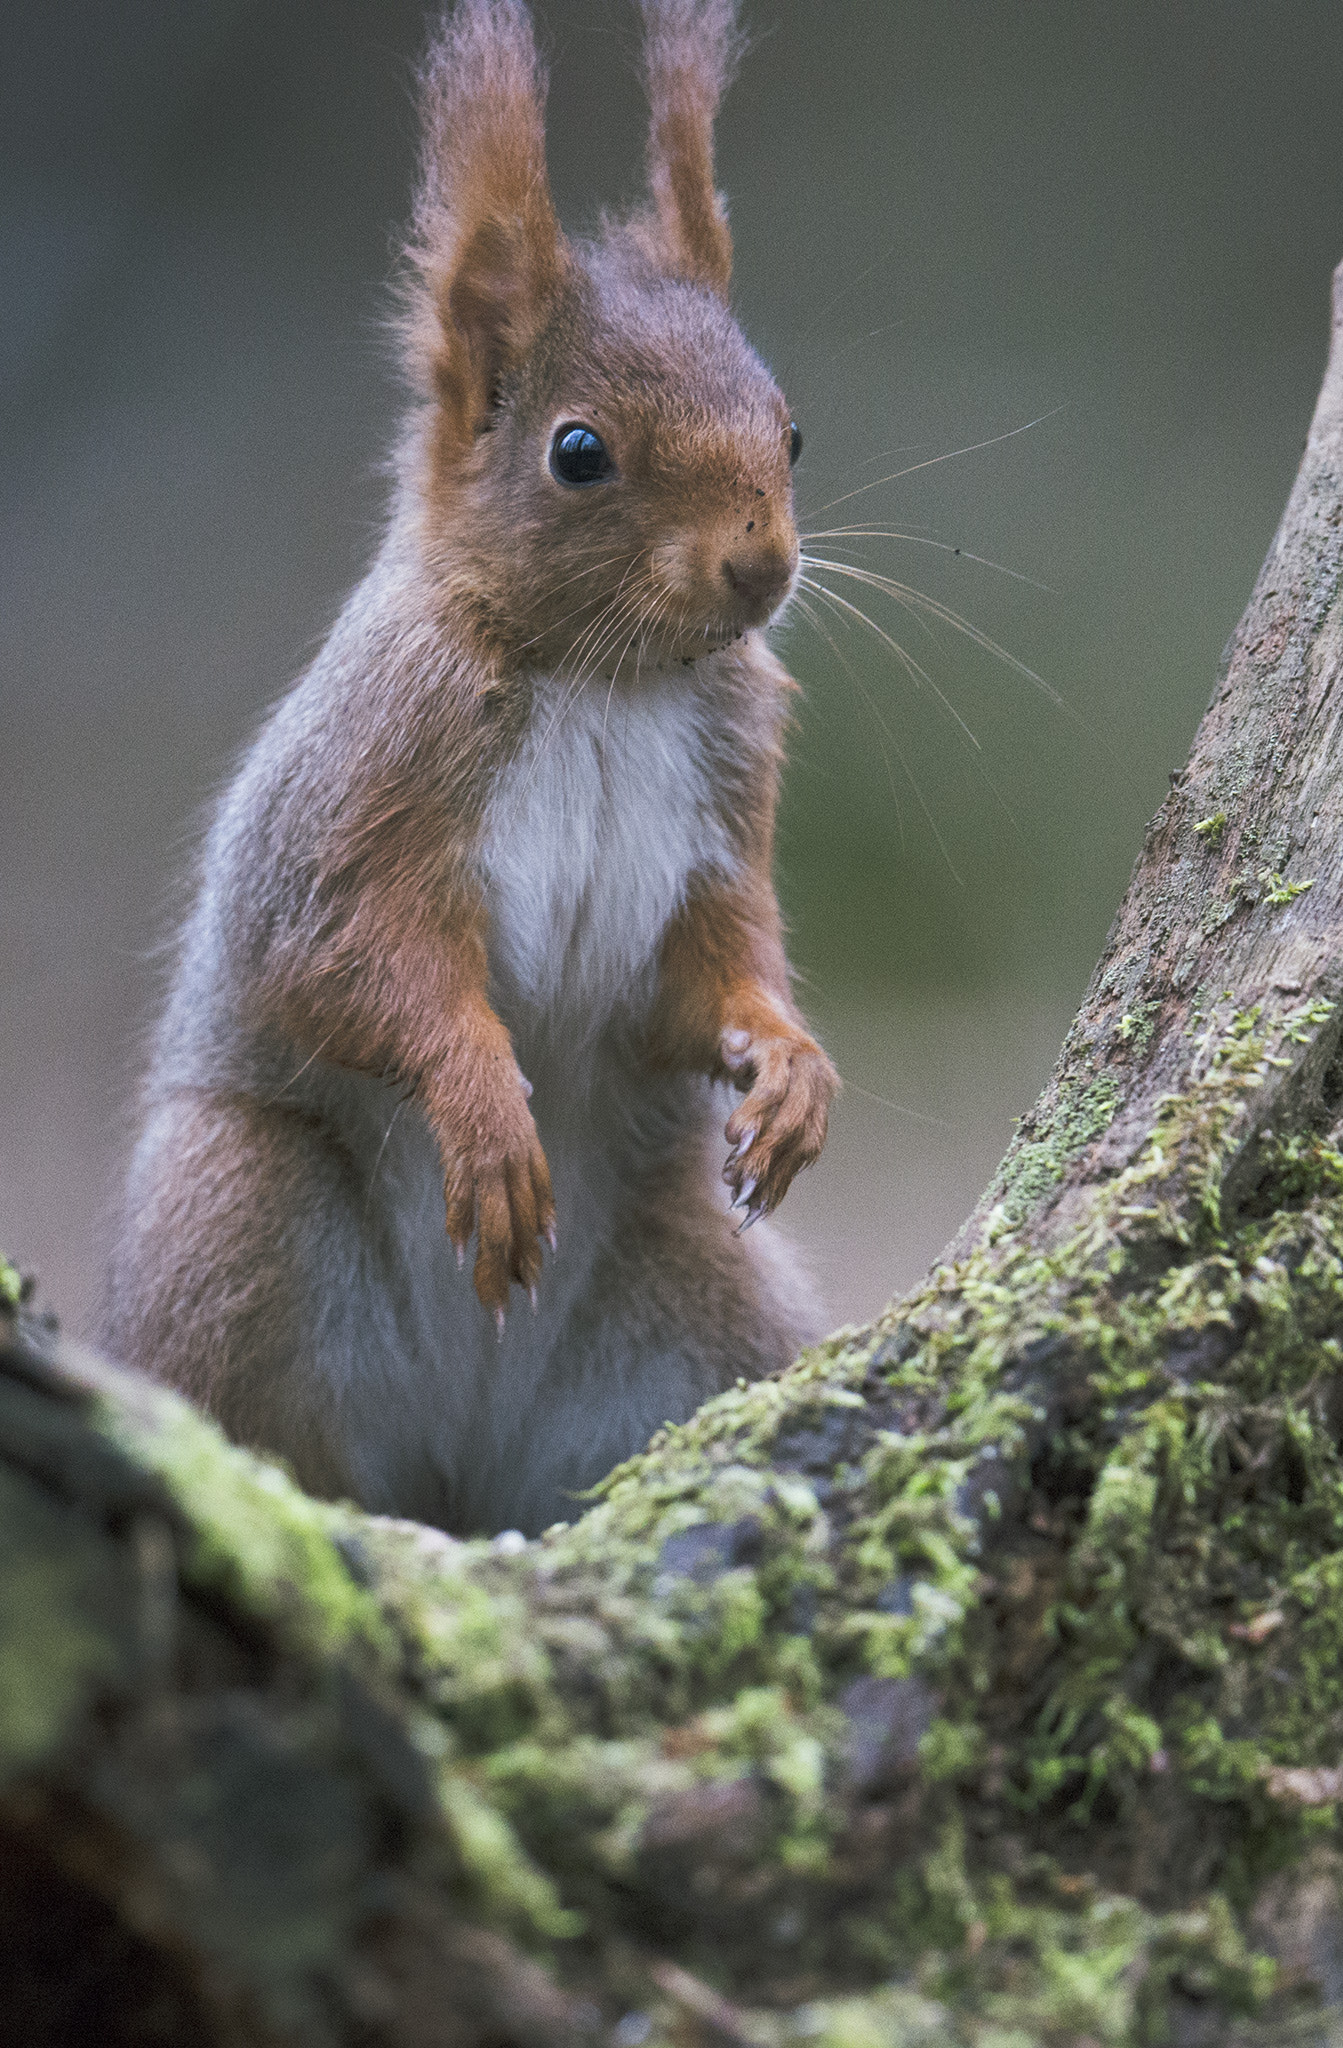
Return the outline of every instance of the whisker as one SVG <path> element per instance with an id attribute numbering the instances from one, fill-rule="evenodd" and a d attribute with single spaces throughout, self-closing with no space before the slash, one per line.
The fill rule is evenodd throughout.
<path id="1" fill-rule="evenodd" d="M 874 328 L 852 335 L 847 342 L 840 344 L 826 359 L 826 368 L 831 368 L 842 359 L 867 343 L 899 328 L 905 324 L 905 316 L 901 315 Z"/>
<path id="2" fill-rule="evenodd" d="M 865 493 L 931 466 L 997 445 L 1030 430 L 1054 417 L 1066 408 L 1060 404 L 1027 423 L 981 441 L 929 458 L 849 491 L 818 508 L 822 513 Z"/>
<path id="3" fill-rule="evenodd" d="M 598 674 L 607 649 L 613 646 L 637 608 L 638 586 L 619 605 L 614 606 L 601 635 L 592 644 L 585 658 L 586 675 L 581 678 L 580 688 Z M 618 660 L 609 681 L 607 696 L 604 705 L 599 751 L 604 750 L 608 716 L 619 666 Z"/>
<path id="4" fill-rule="evenodd" d="M 548 599 L 573 582 L 610 566 L 622 558 L 624 550 L 621 551 L 575 572 L 554 585 L 544 594 Z M 542 632 L 520 644 L 519 653 L 531 646 L 591 604 L 602 601 L 599 596 L 583 600 L 580 604 L 543 628 Z"/>
<path id="5" fill-rule="evenodd" d="M 954 1131 L 957 1127 L 953 1121 L 924 1112 L 920 1112 L 898 1103 L 855 1082 L 846 1074 L 843 1085 L 845 1092 L 855 1093 L 904 1117 L 922 1124 L 945 1131 Z"/>
<path id="6" fill-rule="evenodd" d="M 599 745 L 599 750 L 604 758 L 605 753 L 607 726 L 610 708 L 616 682 L 616 673 L 613 671 L 609 684 L 606 699 L 604 704 L 602 724 Z"/>
<path id="7" fill-rule="evenodd" d="M 558 667 L 560 671 L 571 670 L 574 677 L 583 680 L 585 669 L 590 673 L 589 655 L 591 651 L 603 641 L 613 618 L 623 612 L 623 601 L 617 597 L 608 599 L 603 609 L 574 639 Z"/>
<path id="8" fill-rule="evenodd" d="M 643 656 L 648 644 L 648 626 L 656 617 L 658 609 L 657 591 L 653 591 L 636 620 L 632 639 L 637 637 L 635 656 L 634 685 L 637 689 Z M 628 651 L 628 641 L 613 669 L 611 685 L 603 712 L 601 747 L 604 754 L 611 698 L 620 666 Z"/>
<path id="9" fill-rule="evenodd" d="M 645 576 L 626 594 L 599 640 L 592 645 L 586 657 L 587 664 L 591 675 L 600 670 L 619 638 L 633 622 L 632 628 L 613 666 L 613 681 L 645 610 L 645 592 L 652 590 L 651 579 Z"/>
<path id="10" fill-rule="evenodd" d="M 950 873 L 960 888 L 965 886 L 964 880 L 951 858 L 941 834 L 901 747 L 883 717 L 875 701 L 851 668 L 850 673 L 877 721 L 879 728 L 893 747 Z M 833 604 L 842 605 L 846 602 L 819 585 L 813 586 L 817 593 Z M 897 643 L 891 642 L 897 652 L 903 654 Z M 847 606 L 849 611 L 857 611 L 853 606 Z"/>
<path id="11" fill-rule="evenodd" d="M 1076 716 L 1061 695 L 1039 675 L 946 604 L 871 570 L 824 558 L 807 556 L 808 565 L 814 568 L 828 569 L 874 588 L 912 610 L 924 610 L 937 619 L 961 632 L 984 651 L 991 654 L 1038 687 L 1056 707 L 1071 717 Z"/>
<path id="12" fill-rule="evenodd" d="M 599 671 L 606 652 L 624 629 L 636 600 L 632 593 L 611 602 L 600 619 L 583 638 L 575 652 L 577 658 L 574 674 L 580 685 L 594 679 Z"/>
<path id="13" fill-rule="evenodd" d="M 877 463 L 889 459 L 893 456 L 908 452 L 928 444 L 916 442 L 904 444 L 896 444 L 890 449 L 877 452 L 861 459 L 855 466 L 860 468 L 873 466 Z"/>
<path id="14" fill-rule="evenodd" d="M 904 665 L 912 680 L 926 684 L 975 749 L 980 751 L 980 744 L 976 736 L 941 688 L 903 646 L 856 605 L 818 582 L 811 582 L 810 586 L 865 625 L 894 652 Z M 830 564 L 816 564 L 814 558 L 807 558 L 815 566 L 838 566 Z"/>
<path id="15" fill-rule="evenodd" d="M 607 615 L 619 598 L 625 582 L 641 560 L 641 554 L 636 554 L 628 563 L 615 592 L 603 601 L 601 594 L 584 600 L 544 628 L 543 632 L 522 643 L 518 651 L 522 652 L 569 620 L 578 616 L 593 605 L 604 605 L 594 618 L 575 638 L 556 666 L 561 670 L 571 662 L 589 634 L 599 632 Z M 581 576 L 595 573 L 622 559 L 625 551 L 621 551 L 595 563 L 554 585 L 550 594 Z"/>
<path id="16" fill-rule="evenodd" d="M 889 261 L 897 245 L 893 242 L 888 249 L 871 259 L 863 270 L 834 296 L 828 298 L 826 304 L 788 344 L 786 360 L 789 366 L 795 364 L 806 344 L 821 325 L 832 328 L 837 311 L 842 310 L 861 284 L 876 271 Z M 790 371 L 781 378 L 785 388 L 792 380 Z M 832 358 L 828 355 L 821 360 L 828 365 Z"/>
<path id="17" fill-rule="evenodd" d="M 634 615 L 634 624 L 614 663 L 604 707 L 599 749 L 604 757 L 610 708 L 620 667 L 633 641 L 645 619 L 649 616 L 656 597 L 650 597 Z M 636 658 L 636 682 L 638 664 Z"/>
<path id="18" fill-rule="evenodd" d="M 635 685 L 639 680 L 643 659 L 648 649 L 651 632 L 657 621 L 660 607 L 656 591 L 650 591 L 650 595 L 637 622 L 637 641 L 635 651 Z"/>
<path id="19" fill-rule="evenodd" d="M 874 717 L 878 717 L 876 708 L 840 647 L 809 600 L 798 594 L 794 601 L 799 609 L 830 648 L 849 678 L 856 692 L 867 701 Z M 887 775 L 888 784 L 896 814 L 902 854 L 907 850 L 903 813 L 879 718 L 878 741 Z"/>
<path id="20" fill-rule="evenodd" d="M 911 677 L 917 684 L 926 684 L 936 695 L 940 693 L 930 674 L 901 643 L 891 642 L 888 637 L 888 643 L 894 646 Z M 905 602 L 903 607 L 921 632 L 941 651 L 941 644 L 929 623 L 913 606 Z M 870 616 L 853 606 L 854 613 L 881 638 L 883 631 Z M 820 558 L 807 556 L 803 558 L 806 566 L 818 568 L 843 567 Z M 831 592 L 832 598 L 838 594 Z"/>
<path id="21" fill-rule="evenodd" d="M 655 615 L 657 604 L 657 595 L 650 582 L 648 596 L 643 605 L 634 613 L 632 626 L 613 664 L 611 686 L 613 690 L 622 663 L 647 622 Z M 606 717 L 604 712 L 602 735 L 603 748 L 605 743 Z M 636 656 L 636 682 L 640 656 Z M 609 712 L 610 693 L 608 693 L 607 708 Z"/>
<path id="22" fill-rule="evenodd" d="M 628 565 L 605 608 L 572 643 L 560 666 L 576 661 L 579 674 L 586 662 L 595 669 L 596 663 L 592 658 L 596 649 L 604 643 L 610 623 L 624 613 L 635 593 L 625 594 L 624 587 L 641 560 L 637 555 Z M 640 570 L 640 581 L 636 581 L 635 592 L 640 588 L 640 582 L 647 582 L 646 572 Z"/>
<path id="23" fill-rule="evenodd" d="M 924 533 L 880 527 L 875 528 L 852 526 L 826 530 L 814 530 L 798 535 L 805 542 L 820 540 L 842 540 L 852 538 L 884 538 L 925 545 L 989 568 L 1014 580 L 1018 580 L 1046 594 L 1055 595 L 1052 587 L 1024 573 L 980 555 L 962 546 L 938 540 Z"/>
<path id="24" fill-rule="evenodd" d="M 1026 844 L 1019 822 L 984 763 L 981 748 L 977 738 L 942 690 L 926 674 L 906 651 L 893 641 L 861 610 L 824 586 L 807 579 L 811 588 L 822 594 L 834 605 L 839 606 L 873 630 L 901 655 L 908 669 L 913 669 L 928 682 L 934 693 L 974 748 L 974 758 L 976 769 L 1020 842 Z"/>
<path id="25" fill-rule="evenodd" d="M 259 1107 L 265 1109 L 275 1106 L 295 1083 L 322 1054 L 336 1035 L 336 1028 L 333 1028 L 273 1095 L 263 1100 Z"/>
<path id="26" fill-rule="evenodd" d="M 896 599 L 907 612 L 922 634 L 941 652 L 941 644 L 926 618 L 905 598 L 897 596 L 896 590 L 883 593 Z M 857 577 L 860 566 L 836 563 L 826 558 L 804 555 L 801 560 L 808 566 L 819 569 L 833 569 L 842 574 L 851 567 Z M 900 651 L 907 664 L 912 663 L 917 672 L 918 680 L 934 688 L 931 677 L 901 645 Z M 859 613 L 876 633 L 881 630 L 867 615 Z M 864 572 L 872 575 L 878 572 Z"/>
<path id="27" fill-rule="evenodd" d="M 591 669 L 585 674 L 581 662 L 577 673 L 567 679 L 561 700 L 540 740 L 516 796 L 510 825 L 514 824 L 546 750 L 561 722 L 581 694 L 591 676 Z M 608 601 L 603 613 L 583 631 L 573 643 L 560 664 L 562 669 L 573 658 L 579 647 L 595 633 L 599 636 L 595 644 L 599 646 L 603 643 L 612 618 L 619 618 L 624 609 L 618 590 Z"/>
<path id="28" fill-rule="evenodd" d="M 403 1098 L 397 1105 L 388 1123 L 371 1170 L 365 1200 L 363 1220 L 366 1224 L 378 1173 L 394 1127 L 406 1104 L 407 1098 Z"/>
<path id="29" fill-rule="evenodd" d="M 562 719 L 582 692 L 587 679 L 581 676 L 567 684 L 559 706 L 554 713 L 532 758 L 517 794 L 509 824 L 509 830 L 516 823 L 524 800 L 537 771 L 547 745 Z"/>
<path id="30" fill-rule="evenodd" d="M 561 701 L 540 740 L 518 792 L 514 805 L 511 823 L 515 823 L 523 801 L 545 753 L 563 719 L 578 700 L 598 665 L 593 658 L 623 627 L 633 595 L 622 603 L 618 592 L 608 602 L 604 629 L 586 657 L 586 673 L 581 665 L 577 674 L 568 679 Z M 595 629 L 590 625 L 580 637 L 580 645 Z M 571 659 L 575 649 L 571 648 L 566 660 Z M 604 623 L 600 616 L 597 625 Z"/>

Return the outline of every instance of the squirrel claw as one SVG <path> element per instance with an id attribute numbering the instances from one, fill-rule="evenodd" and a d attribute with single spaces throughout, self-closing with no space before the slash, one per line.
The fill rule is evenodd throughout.
<path id="1" fill-rule="evenodd" d="M 762 1199 L 752 1200 L 742 1221 L 734 1234 L 738 1237 L 760 1220 L 767 1212 L 766 1202 Z"/>
<path id="2" fill-rule="evenodd" d="M 528 1295 L 531 1311 L 534 1316 L 538 1313 L 538 1294 L 537 1289 L 533 1284 L 528 1291 Z"/>
<path id="3" fill-rule="evenodd" d="M 505 1332 L 506 1314 L 504 1307 L 500 1305 L 495 1308 L 494 1314 L 498 1341 L 502 1344 Z"/>
<path id="4" fill-rule="evenodd" d="M 736 1193 L 736 1197 L 731 1205 L 731 1210 L 747 1209 L 756 1190 L 757 1182 L 755 1178 L 747 1177 L 741 1184 Z"/>
<path id="5" fill-rule="evenodd" d="M 731 1183 L 736 1168 L 750 1150 L 757 1136 L 757 1130 L 753 1127 L 745 1131 L 739 1139 L 732 1143 L 723 1171 L 723 1178 Z"/>
<path id="6" fill-rule="evenodd" d="M 552 1254 L 557 1253 L 558 1244 L 555 1224 L 551 1222 L 546 1227 L 544 1233 L 545 1240 Z"/>

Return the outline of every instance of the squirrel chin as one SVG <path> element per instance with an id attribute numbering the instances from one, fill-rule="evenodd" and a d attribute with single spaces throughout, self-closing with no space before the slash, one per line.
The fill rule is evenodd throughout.
<path id="1" fill-rule="evenodd" d="M 693 655 L 679 655 L 669 653 L 659 658 L 643 658 L 636 669 L 633 664 L 621 676 L 621 671 L 598 670 L 589 680 L 613 683 L 620 679 L 630 683 L 671 676 L 685 669 L 699 667 L 742 643 L 751 629 L 746 630 L 705 647 L 700 653 Z"/>
<path id="2" fill-rule="evenodd" d="M 739 644 L 744 640 L 750 628 L 744 629 L 715 642 L 703 649 L 699 654 L 679 657 L 681 666 L 693 666 L 699 662 Z"/>
<path id="3" fill-rule="evenodd" d="M 691 655 L 680 655 L 670 652 L 660 657 L 644 658 L 635 672 L 627 676 L 627 680 L 637 680 L 639 675 L 649 678 L 674 674 L 679 669 L 697 667 L 743 643 L 750 632 L 764 630 L 760 628 L 744 628 L 740 631 L 707 645 L 698 653 Z M 614 672 L 603 670 L 599 672 L 601 680 L 612 684 L 620 673 L 619 668 Z"/>

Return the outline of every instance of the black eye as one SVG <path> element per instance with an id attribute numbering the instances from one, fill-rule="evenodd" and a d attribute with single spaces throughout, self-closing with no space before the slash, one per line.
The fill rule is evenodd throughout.
<path id="1" fill-rule="evenodd" d="M 605 445 L 596 433 L 581 424 L 565 424 L 557 430 L 551 447 L 550 468 L 556 479 L 567 486 L 581 487 L 599 482 L 611 473 L 613 465 Z"/>
<path id="2" fill-rule="evenodd" d="M 799 458 L 803 444 L 801 432 L 796 422 L 792 421 L 789 427 L 789 455 L 790 465 L 795 465 Z"/>

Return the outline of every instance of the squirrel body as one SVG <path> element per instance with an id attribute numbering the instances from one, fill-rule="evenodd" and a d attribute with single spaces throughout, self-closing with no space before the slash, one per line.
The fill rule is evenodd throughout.
<path id="1" fill-rule="evenodd" d="M 742 1235 L 732 1202 L 754 1223 L 821 1147 L 835 1075 L 794 1008 L 769 870 L 789 680 L 762 636 L 797 573 L 789 468 L 797 438 L 780 393 L 725 309 L 727 243 L 708 139 L 735 32 L 727 0 L 644 0 L 653 208 L 584 245 L 560 237 L 543 180 L 540 72 L 519 0 L 464 0 L 441 30 L 425 73 L 426 151 L 406 336 L 420 380 L 384 547 L 308 674 L 272 714 L 217 810 L 151 1061 L 110 1290 L 109 1343 L 202 1401 L 236 1439 L 283 1454 L 308 1488 L 458 1530 L 545 1527 L 615 1463 L 727 1384 L 779 1369 L 820 1326 L 811 1288 L 769 1225 Z M 506 1313 L 514 1283 L 530 1294 L 533 1313 Z"/>

